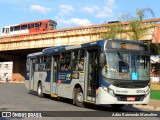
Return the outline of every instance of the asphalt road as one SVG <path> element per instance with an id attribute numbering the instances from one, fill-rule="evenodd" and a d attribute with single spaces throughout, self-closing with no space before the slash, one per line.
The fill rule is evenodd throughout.
<path id="1" fill-rule="evenodd" d="M 53 118 L 50 117 L 46 118 L 29 118 L 32 119 L 55 119 L 72 120 L 76 118 L 76 120 L 88 119 L 92 118 L 92 120 L 106 120 L 107 115 L 115 114 L 118 117 L 107 117 L 107 119 L 111 120 L 114 119 L 119 120 L 124 119 L 128 120 L 129 119 L 138 120 L 143 119 L 150 120 L 151 118 L 151 117 L 122 117 L 117 115 L 121 115 L 124 111 L 125 114 L 131 112 L 139 112 L 148 111 L 145 109 L 139 109 L 129 106 L 124 106 L 121 110 L 117 111 L 115 111 L 108 105 L 106 106 L 88 105 L 84 108 L 77 107 L 73 105 L 71 100 L 65 99 L 56 100 L 49 97 L 45 98 L 39 98 L 34 92 L 30 92 L 25 88 L 25 84 L 23 83 L 0 83 L 0 110 L 1 112 L 6 111 L 11 111 L 20 112 L 24 113 L 28 115 L 29 114 L 24 112 L 28 111 L 31 112 L 40 111 L 40 114 L 37 113 L 37 115 L 47 116 L 53 116 Z M 159 120 L 160 118 L 156 117 L 153 117 L 152 116 L 152 120 Z M 12 119 L 10 118 L 0 118 L 0 120 L 7 120 Z M 27 118 L 19 118 L 22 119 L 29 119 Z M 43 112 L 41 114 L 41 111 L 45 111 Z M 12 118 L 15 119 L 15 120 L 18 118 Z M 77 117 L 74 116 L 79 116 Z"/>

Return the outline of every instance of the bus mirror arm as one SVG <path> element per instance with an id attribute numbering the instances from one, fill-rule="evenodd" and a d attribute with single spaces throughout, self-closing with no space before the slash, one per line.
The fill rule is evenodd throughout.
<path id="1" fill-rule="evenodd" d="M 100 67 L 103 67 L 106 62 L 106 57 L 104 53 L 100 53 L 99 61 L 100 65 Z"/>

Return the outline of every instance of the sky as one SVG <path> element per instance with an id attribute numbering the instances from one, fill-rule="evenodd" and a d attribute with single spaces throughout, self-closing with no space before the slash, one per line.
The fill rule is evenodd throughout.
<path id="1" fill-rule="evenodd" d="M 115 21 L 119 19 L 122 14 L 128 14 L 131 16 L 135 16 L 136 12 L 134 12 L 138 9 L 141 9 L 148 8 L 152 9 L 155 15 L 154 17 L 156 18 L 160 18 L 160 0 L 0 0 L 0 15 L 1 13 L 0 22 L 0 29 L 4 26 L 9 25 L 19 24 L 25 22 L 29 22 L 48 19 L 56 21 L 58 25 L 57 28 L 59 29 L 66 28 L 79 27 L 77 26 L 93 25 L 100 24 L 111 21 Z M 145 15 L 146 19 L 153 17 L 150 15 L 146 16 Z"/>

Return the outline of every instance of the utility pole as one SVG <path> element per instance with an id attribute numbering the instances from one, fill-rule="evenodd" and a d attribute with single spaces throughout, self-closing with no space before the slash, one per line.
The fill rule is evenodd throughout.
<path id="1" fill-rule="evenodd" d="M 26 20 L 26 0 L 24 0 L 24 23 Z"/>

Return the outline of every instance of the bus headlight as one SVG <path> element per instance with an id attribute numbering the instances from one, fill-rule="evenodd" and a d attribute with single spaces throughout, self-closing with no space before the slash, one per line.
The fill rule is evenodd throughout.
<path id="1" fill-rule="evenodd" d="M 114 91 L 112 89 L 108 89 L 108 93 L 112 95 L 113 97 L 114 95 Z"/>
<path id="2" fill-rule="evenodd" d="M 107 86 L 102 86 L 103 90 L 107 92 L 111 95 L 114 96 L 114 90 L 111 89 L 106 87 Z"/>
<path id="3" fill-rule="evenodd" d="M 149 87 L 146 91 L 145 97 L 146 96 L 147 97 L 150 92 L 150 88 Z"/>

